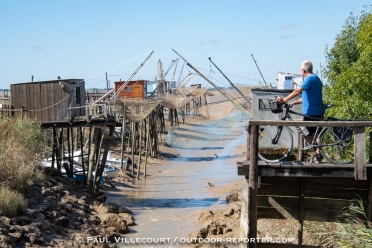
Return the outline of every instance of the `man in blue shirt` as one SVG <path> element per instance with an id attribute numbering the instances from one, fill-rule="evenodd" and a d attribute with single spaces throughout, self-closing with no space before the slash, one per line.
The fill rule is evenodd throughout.
<path id="1" fill-rule="evenodd" d="M 305 79 L 301 86 L 295 90 L 290 94 L 283 98 L 279 97 L 278 96 L 276 100 L 281 103 L 287 102 L 295 97 L 300 94 L 302 94 L 302 98 L 299 99 L 288 104 L 290 107 L 302 103 L 302 113 L 311 117 L 304 117 L 303 121 L 315 121 L 320 119 L 324 112 L 322 97 L 322 89 L 323 85 L 321 81 L 317 75 L 313 73 L 313 66 L 311 61 L 305 60 L 307 61 L 302 62 L 301 67 L 302 74 L 305 78 Z M 316 130 L 316 127 L 307 127 L 309 134 L 309 140 L 312 140 Z M 315 155 L 316 162 L 321 162 L 321 157 L 319 149 L 317 149 Z"/>

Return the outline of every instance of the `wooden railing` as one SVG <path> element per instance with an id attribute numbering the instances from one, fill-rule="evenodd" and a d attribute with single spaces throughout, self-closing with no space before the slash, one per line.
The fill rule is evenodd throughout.
<path id="1" fill-rule="evenodd" d="M 256 238 L 257 236 L 258 200 L 258 194 L 259 182 L 258 178 L 260 172 L 258 166 L 259 138 L 259 127 L 268 125 L 275 126 L 284 126 L 331 127 L 351 127 L 354 131 L 354 176 L 355 180 L 370 180 L 368 184 L 372 184 L 371 178 L 367 178 L 367 171 L 366 166 L 367 162 L 366 157 L 366 127 L 372 127 L 372 120 L 338 121 L 291 121 L 269 120 L 250 120 L 246 127 L 249 134 L 247 142 L 247 159 L 249 162 L 249 171 L 243 183 L 242 202 L 242 211 L 241 226 L 248 238 Z M 303 199 L 304 199 L 303 185 L 299 186 L 300 209 L 298 218 L 300 223 L 299 230 L 299 242 L 298 247 L 302 247 L 302 235 L 304 215 Z M 368 196 L 369 202 L 368 213 L 372 212 L 372 191 L 369 190 Z M 369 159 L 368 163 L 371 163 L 372 149 L 370 145 L 369 150 Z M 251 243 L 246 247 L 257 247 L 256 243 Z M 372 136 L 370 132 L 369 137 L 371 144 L 372 142 Z M 276 246 L 267 246 L 271 248 Z M 281 191 L 279 187 L 277 191 Z M 294 247 L 288 245 L 287 247 Z M 302 183 L 304 182 L 300 179 Z"/>
<path id="2" fill-rule="evenodd" d="M 342 121 L 291 121 L 269 120 L 251 120 L 247 126 L 248 135 L 249 139 L 247 147 L 247 152 L 250 156 L 250 173 L 256 170 L 258 163 L 258 132 L 259 126 L 265 126 L 269 125 L 274 126 L 288 126 L 327 127 L 348 127 L 353 128 L 354 132 L 354 175 L 356 180 L 367 180 L 366 169 L 366 140 L 365 127 L 372 127 L 372 120 L 364 120 Z M 369 153 L 369 163 L 372 159 L 372 142 L 370 142 Z M 370 132 L 369 137 L 370 141 L 372 137 Z"/>

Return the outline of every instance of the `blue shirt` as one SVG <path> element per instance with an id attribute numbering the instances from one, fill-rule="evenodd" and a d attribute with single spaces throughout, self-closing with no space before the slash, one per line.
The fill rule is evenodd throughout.
<path id="1" fill-rule="evenodd" d="M 322 89 L 323 85 L 321 81 L 317 75 L 315 74 L 311 74 L 305 79 L 301 86 L 304 90 L 302 92 L 302 110 L 303 114 L 310 115 L 322 115 L 324 112 L 324 107 L 318 105 L 323 104 L 322 97 Z"/>

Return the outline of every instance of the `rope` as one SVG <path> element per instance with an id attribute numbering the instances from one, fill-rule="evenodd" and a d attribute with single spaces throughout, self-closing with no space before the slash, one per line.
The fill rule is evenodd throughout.
<path id="1" fill-rule="evenodd" d="M 70 95 L 66 96 L 65 98 L 58 102 L 50 106 L 44 108 L 32 110 L 27 110 L 28 112 L 32 112 L 41 111 L 47 109 L 48 109 L 61 103 L 66 100 L 66 99 L 70 97 Z"/>

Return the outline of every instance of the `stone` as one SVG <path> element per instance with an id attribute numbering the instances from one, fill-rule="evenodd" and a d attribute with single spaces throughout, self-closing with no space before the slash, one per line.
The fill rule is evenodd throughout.
<path id="1" fill-rule="evenodd" d="M 126 222 L 128 227 L 129 226 L 133 226 L 137 224 L 134 221 L 134 217 L 132 215 L 125 213 L 120 213 L 119 216 L 121 216 Z"/>
<path id="2" fill-rule="evenodd" d="M 123 234 L 128 233 L 129 231 L 129 229 L 125 220 L 118 215 L 114 214 L 104 214 L 100 216 L 103 225 L 104 225 L 108 227 L 112 227 L 116 228 L 116 232 Z"/>
<path id="3" fill-rule="evenodd" d="M 230 216 L 234 214 L 234 209 L 232 208 L 228 209 L 227 208 L 224 212 L 224 216 Z"/>
<path id="4" fill-rule="evenodd" d="M 9 236 L 5 235 L 0 235 L 0 244 L 10 244 L 11 242 L 11 240 Z"/>
<path id="5" fill-rule="evenodd" d="M 57 218 L 55 221 L 55 225 L 59 226 L 63 226 L 64 227 L 68 225 L 69 223 L 69 218 L 65 216 L 64 216 Z"/>
<path id="6" fill-rule="evenodd" d="M 240 200 L 239 197 L 239 193 L 240 192 L 236 191 L 232 193 L 230 193 L 230 194 L 226 196 L 226 202 L 230 203 L 235 202 Z"/>

